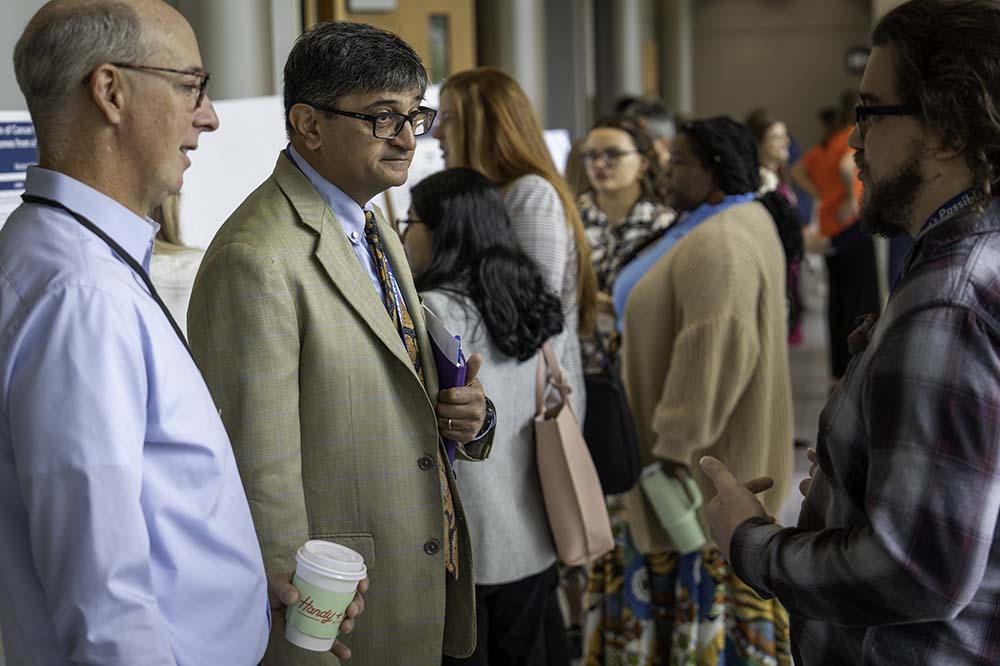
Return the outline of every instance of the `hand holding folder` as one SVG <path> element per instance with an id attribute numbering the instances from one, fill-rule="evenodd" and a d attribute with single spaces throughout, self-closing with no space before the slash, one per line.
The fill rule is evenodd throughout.
<path id="1" fill-rule="evenodd" d="M 460 336 L 452 334 L 432 311 L 424 305 L 423 311 L 437 370 L 440 390 L 465 386 L 467 373 L 467 364 L 462 349 Z M 446 449 L 450 463 L 454 463 L 458 443 L 452 440 L 445 440 Z"/>

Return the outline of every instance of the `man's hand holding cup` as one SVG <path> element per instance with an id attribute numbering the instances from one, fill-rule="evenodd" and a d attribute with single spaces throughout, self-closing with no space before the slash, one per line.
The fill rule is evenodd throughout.
<path id="1" fill-rule="evenodd" d="M 365 605 L 363 595 L 370 586 L 362 556 L 348 548 L 324 541 L 310 541 L 296 554 L 297 566 L 294 576 L 290 573 L 272 574 L 268 580 L 268 594 L 272 617 L 272 636 L 276 641 L 285 639 L 302 648 L 315 651 L 330 651 L 342 661 L 351 658 L 351 650 L 337 639 L 353 630 L 356 619 L 364 610 Z"/>

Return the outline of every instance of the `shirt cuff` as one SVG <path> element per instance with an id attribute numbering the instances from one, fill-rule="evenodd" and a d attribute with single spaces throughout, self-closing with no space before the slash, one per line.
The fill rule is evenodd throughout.
<path id="1" fill-rule="evenodd" d="M 734 572 L 743 582 L 751 587 L 763 599 L 768 599 L 774 596 L 770 589 L 770 577 L 768 571 L 768 564 L 772 558 L 768 556 L 767 550 L 771 547 L 773 538 L 782 528 L 761 517 L 755 517 L 746 520 L 738 526 L 733 534 L 730 545 L 730 563 Z"/>

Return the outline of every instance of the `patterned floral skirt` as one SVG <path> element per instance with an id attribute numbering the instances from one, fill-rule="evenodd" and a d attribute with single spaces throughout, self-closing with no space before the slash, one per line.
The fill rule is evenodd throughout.
<path id="1" fill-rule="evenodd" d="M 776 600 L 763 600 L 737 578 L 714 547 L 690 554 L 662 553 L 643 556 L 634 548 L 620 498 L 611 497 L 608 503 L 616 538 L 616 549 L 595 562 L 590 571 L 587 589 L 587 612 L 584 645 L 586 666 L 791 666 L 787 613 Z"/>

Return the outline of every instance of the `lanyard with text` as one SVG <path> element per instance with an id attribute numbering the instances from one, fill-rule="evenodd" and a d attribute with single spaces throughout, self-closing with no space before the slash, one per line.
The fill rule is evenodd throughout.
<path id="1" fill-rule="evenodd" d="M 908 271 L 912 262 L 916 255 L 917 243 L 930 229 L 945 221 L 955 217 L 983 201 L 984 195 L 982 191 L 977 188 L 971 188 L 952 198 L 938 209 L 931 217 L 927 219 L 914 239 L 914 243 L 904 261 L 904 267 L 895 278 L 890 293 L 894 292 L 902 278 Z"/>
<path id="2" fill-rule="evenodd" d="M 60 209 L 64 211 L 108 245 L 140 278 L 147 288 L 149 293 L 165 315 L 178 337 L 193 359 L 194 357 L 183 333 L 157 292 L 152 282 L 144 268 L 116 242 L 87 218 L 72 210 L 65 205 L 57 201 L 33 195 L 25 194 L 21 196 L 24 202 Z"/>
<path id="3" fill-rule="evenodd" d="M 955 197 L 951 199 L 938 209 L 924 224 L 919 232 L 918 237 L 922 235 L 938 224 L 944 221 L 955 217 L 961 213 L 979 203 L 983 200 L 983 192 L 977 188 L 973 188 L 963 192 Z"/>

